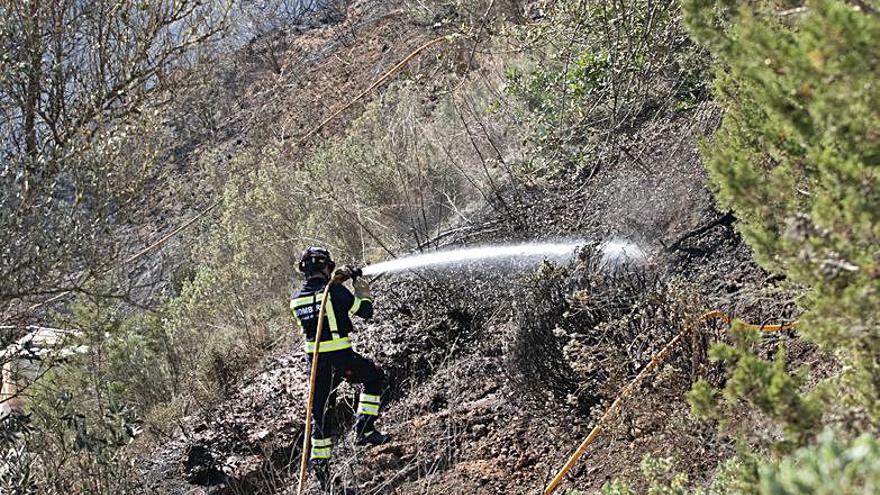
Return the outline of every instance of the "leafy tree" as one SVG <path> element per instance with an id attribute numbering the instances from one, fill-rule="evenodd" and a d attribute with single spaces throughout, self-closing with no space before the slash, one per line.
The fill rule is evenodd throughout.
<path id="1" fill-rule="evenodd" d="M 741 221 L 740 228 L 762 265 L 810 288 L 801 325 L 804 335 L 838 357 L 844 365 L 836 392 L 841 403 L 865 408 L 875 423 L 880 420 L 880 233 L 880 61 L 880 21 L 875 2 L 846 2 L 838 0 L 811 0 L 802 5 L 794 2 L 749 2 L 686 0 L 683 8 L 692 34 L 718 58 L 717 95 L 726 112 L 722 125 L 704 154 L 721 206 L 732 208 Z M 742 367 L 755 363 L 750 359 L 741 359 L 728 393 L 760 403 L 765 399 L 787 401 L 772 408 L 796 407 L 799 399 L 798 381 L 774 382 L 775 372 L 750 373 Z"/>
<path id="2" fill-rule="evenodd" d="M 228 5 L 221 0 L 5 1 L 0 1 L 0 229 L 3 233 L 0 257 L 0 349 L 29 329 L 25 324 L 39 315 L 43 323 L 74 329 L 87 340 L 87 351 L 71 355 L 61 363 L 47 359 L 39 376 L 21 376 L 16 394 L 26 398 L 30 425 L 19 431 L 4 423 L 1 445 L 0 472 L 9 473 L 12 465 L 22 483 L 13 493 L 25 493 L 31 484 L 41 493 L 120 493 L 122 467 L 117 451 L 131 440 L 143 409 L 164 398 L 174 373 L 147 364 L 174 365 L 173 355 L 167 359 L 166 336 L 150 318 L 125 320 L 130 308 L 121 309 L 119 302 L 106 296 L 124 297 L 143 282 L 142 273 L 113 280 L 115 266 L 151 239 L 158 208 L 162 207 L 172 155 L 168 146 L 174 134 L 165 113 L 176 92 L 189 84 L 196 55 L 225 29 Z M 56 314 L 49 303 L 72 292 L 92 301 L 83 312 L 74 303 Z M 13 371 L 28 363 L 9 354 L 1 360 Z M 125 368 L 145 363 L 140 378 Z"/>
<path id="3" fill-rule="evenodd" d="M 123 239 L 138 239 L 129 232 L 116 232 L 142 223 L 154 189 L 162 185 L 162 163 L 168 159 L 169 130 L 163 124 L 160 110 L 173 99 L 172 91 L 184 85 L 190 72 L 186 69 L 196 49 L 215 38 L 224 26 L 226 7 L 221 3 L 196 0 L 96 1 L 63 0 L 55 2 L 31 1 L 0 1 L 0 164 L 0 227 L 5 235 L 0 258 L 0 314 L 5 320 L 22 315 L 27 305 L 82 286 L 85 280 L 117 263 L 128 246 Z"/>

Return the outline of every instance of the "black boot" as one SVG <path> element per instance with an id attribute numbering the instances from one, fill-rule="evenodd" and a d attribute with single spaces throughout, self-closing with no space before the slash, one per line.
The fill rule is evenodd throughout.
<path id="1" fill-rule="evenodd" d="M 318 482 L 321 490 L 327 492 L 330 488 L 330 480 L 331 482 L 329 459 L 310 459 L 309 464 L 310 470 L 315 478 Z"/>
<path id="2" fill-rule="evenodd" d="M 375 427 L 376 416 L 363 415 L 359 415 L 355 427 L 355 445 L 381 445 L 386 443 L 390 440 L 390 436 L 379 432 Z"/>

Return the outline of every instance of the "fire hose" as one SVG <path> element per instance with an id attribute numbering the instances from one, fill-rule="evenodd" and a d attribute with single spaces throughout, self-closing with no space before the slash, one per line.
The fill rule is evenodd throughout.
<path id="1" fill-rule="evenodd" d="M 302 495 L 307 475 L 308 454 L 310 446 L 312 411 L 314 400 L 314 394 L 317 372 L 320 347 L 326 304 L 331 286 L 338 282 L 336 276 L 327 283 L 322 295 L 315 338 L 315 344 L 311 364 L 309 384 L 309 390 L 305 418 L 304 433 L 299 481 L 297 492 L 298 495 Z"/>
<path id="2" fill-rule="evenodd" d="M 322 294 L 315 338 L 315 343 L 311 363 L 309 382 L 309 389 L 305 417 L 304 434 L 300 467 L 300 473 L 297 494 L 302 495 L 307 477 L 308 472 L 307 468 L 311 437 L 311 423 L 318 364 L 325 313 L 325 309 L 331 286 L 343 282 L 349 278 L 356 279 L 362 275 L 362 269 L 346 267 L 346 271 L 337 271 L 326 285 Z M 385 274 L 379 273 L 370 282 L 377 280 Z"/>
<path id="3" fill-rule="evenodd" d="M 714 318 L 721 319 L 728 327 L 733 321 L 729 314 L 716 310 L 702 314 L 693 324 L 687 326 L 664 346 L 639 373 L 636 377 L 625 386 L 576 450 L 543 491 L 543 495 L 551 495 L 563 481 L 565 476 L 577 463 L 582 456 L 603 430 L 606 424 L 619 409 L 623 401 L 627 399 L 648 374 L 662 364 L 678 343 L 702 322 Z M 800 324 L 796 321 L 788 324 L 764 325 L 741 324 L 746 328 L 765 332 L 776 332 L 794 329 Z"/>

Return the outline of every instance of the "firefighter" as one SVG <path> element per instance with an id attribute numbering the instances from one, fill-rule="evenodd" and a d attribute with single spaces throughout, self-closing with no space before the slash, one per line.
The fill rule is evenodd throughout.
<path id="1" fill-rule="evenodd" d="M 305 277 L 304 285 L 293 295 L 290 306 L 295 321 L 304 333 L 306 355 L 310 373 L 322 295 L 327 283 L 353 279 L 354 295 L 340 283 L 333 283 L 329 291 L 320 345 L 313 405 L 310 468 L 323 489 L 328 489 L 330 478 L 329 467 L 334 431 L 332 410 L 335 403 L 335 390 L 343 378 L 348 382 L 363 384 L 363 390 L 360 395 L 355 426 L 355 444 L 360 445 L 382 445 L 390 438 L 377 430 L 375 424 L 379 414 L 382 392 L 385 386 L 385 375 L 373 361 L 362 356 L 353 350 L 349 335 L 353 328 L 350 317 L 357 316 L 367 321 L 373 314 L 373 305 L 369 285 L 363 278 L 355 277 L 355 271 L 347 266 L 334 271 L 335 265 L 328 250 L 318 247 L 310 247 L 303 252 L 297 268 Z"/>

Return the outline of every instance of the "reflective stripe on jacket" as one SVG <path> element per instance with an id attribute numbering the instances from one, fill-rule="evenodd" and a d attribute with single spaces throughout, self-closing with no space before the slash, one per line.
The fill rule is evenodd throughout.
<path id="1" fill-rule="evenodd" d="M 349 334 L 353 329 L 350 316 L 357 316 L 364 319 L 369 319 L 373 313 L 372 299 L 356 298 L 347 288 L 340 284 L 336 284 L 330 287 L 319 353 L 328 352 L 351 348 Z M 290 306 L 294 319 L 305 334 L 306 343 L 305 347 L 308 354 L 314 352 L 314 343 L 323 292 L 327 282 L 318 276 L 306 281 L 301 289 L 293 295 Z"/>

